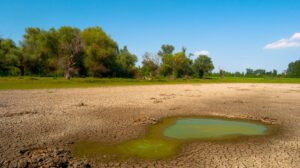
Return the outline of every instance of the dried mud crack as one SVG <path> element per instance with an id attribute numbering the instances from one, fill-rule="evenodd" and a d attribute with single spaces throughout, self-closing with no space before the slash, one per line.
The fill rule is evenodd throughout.
<path id="1" fill-rule="evenodd" d="M 62 149 L 63 148 L 47 148 L 45 149 L 39 149 L 21 150 L 20 152 L 21 156 L 13 160 L 8 160 L 3 162 L 0 166 L 3 167 L 12 168 L 16 167 L 25 168 L 46 167 L 78 167 L 87 168 L 91 167 L 89 163 L 89 161 L 82 159 L 73 159 L 70 155 L 70 151 Z"/>
<path id="2" fill-rule="evenodd" d="M 44 90 L 14 90 L 0 91 L 0 167 L 300 167 L 300 89 L 299 84 L 193 84 L 191 85 L 169 85 L 137 86 L 94 88 L 68 89 L 58 89 L 53 93 L 49 93 Z M 105 156 L 101 158 L 73 157 L 69 147 L 71 142 L 90 141 L 95 141 L 107 144 L 116 144 L 143 136 L 149 125 L 157 124 L 161 119 L 175 116 L 216 116 L 256 120 L 275 125 L 280 125 L 283 131 L 277 136 L 270 136 L 233 141 L 221 141 L 193 142 L 183 146 L 176 156 L 161 160 L 142 160 L 128 159 L 120 161 L 109 161 Z"/>

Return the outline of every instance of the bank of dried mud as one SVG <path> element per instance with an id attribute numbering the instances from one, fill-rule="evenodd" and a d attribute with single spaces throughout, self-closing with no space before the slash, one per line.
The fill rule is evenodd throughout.
<path id="1" fill-rule="evenodd" d="M 110 87 L 98 88 L 63 89 L 17 90 L 0 91 L 0 163 L 2 167 L 35 167 L 39 166 L 70 167 L 183 167 L 300 167 L 300 84 L 188 84 L 186 85 L 165 85 Z M 189 115 L 200 115 L 217 116 L 259 120 L 280 126 L 280 135 L 236 141 L 222 141 L 194 142 L 184 146 L 176 156 L 166 160 L 133 160 L 98 162 L 94 159 L 72 158 L 68 146 L 74 142 L 87 140 L 98 141 L 109 144 L 113 144 L 142 136 L 149 125 L 159 122 L 162 118 L 174 116 L 187 116 Z"/>

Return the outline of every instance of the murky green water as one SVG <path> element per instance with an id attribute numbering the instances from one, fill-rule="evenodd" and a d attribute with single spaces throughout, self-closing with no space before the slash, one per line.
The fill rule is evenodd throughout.
<path id="1" fill-rule="evenodd" d="M 265 135 L 267 127 L 261 123 L 256 123 L 252 122 L 231 120 L 226 119 L 204 118 L 197 117 L 193 118 L 181 118 L 173 118 L 168 118 L 156 125 L 150 126 L 145 136 L 114 145 L 106 145 L 100 142 L 78 142 L 72 145 L 71 148 L 73 156 L 78 157 L 100 158 L 105 160 L 110 159 L 124 159 L 128 158 L 151 159 L 155 159 L 166 158 L 173 155 L 178 152 L 180 145 L 193 141 L 210 140 L 210 141 L 237 138 L 243 136 Z"/>
<path id="2" fill-rule="evenodd" d="M 267 128 L 265 126 L 247 122 L 235 121 L 222 120 L 214 119 L 194 119 L 190 118 L 188 119 L 184 119 L 178 120 L 172 125 L 164 129 L 163 135 L 167 137 L 179 139 L 193 139 L 198 138 L 196 139 L 207 138 L 216 138 L 228 136 L 233 135 L 263 135 Z"/>

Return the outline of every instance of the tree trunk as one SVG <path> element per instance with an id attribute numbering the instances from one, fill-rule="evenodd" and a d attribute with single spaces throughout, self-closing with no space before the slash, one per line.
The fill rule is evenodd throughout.
<path id="1" fill-rule="evenodd" d="M 199 77 L 202 78 L 203 78 L 204 74 L 204 72 L 203 71 L 199 71 Z"/>
<path id="2" fill-rule="evenodd" d="M 65 79 L 70 80 L 71 76 L 70 72 L 70 68 L 67 68 L 67 69 L 65 73 Z"/>
<path id="3" fill-rule="evenodd" d="M 24 76 L 24 70 L 25 72 L 24 67 L 25 66 L 20 66 L 18 67 L 20 71 L 19 74 L 19 76 Z"/>
<path id="4" fill-rule="evenodd" d="M 224 78 L 224 71 L 222 70 L 220 70 L 220 74 L 222 81 Z"/>
<path id="5" fill-rule="evenodd" d="M 67 67 L 66 65 L 65 77 L 64 75 L 65 79 L 70 80 L 71 76 L 71 74 L 70 70 L 72 66 L 72 61 L 70 60 L 74 57 L 72 55 L 68 58 Z"/>

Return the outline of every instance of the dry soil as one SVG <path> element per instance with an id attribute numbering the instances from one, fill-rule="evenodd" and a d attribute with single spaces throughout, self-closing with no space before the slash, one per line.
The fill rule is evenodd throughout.
<path id="1" fill-rule="evenodd" d="M 300 167 L 300 84 L 182 84 L 177 85 L 128 86 L 120 87 L 114 87 L 63 89 L 15 90 L 0 91 L 0 167 L 36 167 L 40 166 L 51 167 L 132 167 L 247 167 L 275 167 L 296 168 Z M 276 135 L 235 141 L 218 141 L 194 142 L 184 146 L 176 156 L 166 160 L 134 160 L 97 162 L 93 160 L 72 158 L 68 146 L 74 142 L 89 140 L 112 144 L 139 137 L 145 133 L 147 127 L 166 117 L 175 116 L 187 116 L 190 115 L 203 115 L 229 117 L 257 120 L 274 124 L 280 128 Z"/>

